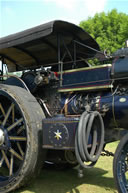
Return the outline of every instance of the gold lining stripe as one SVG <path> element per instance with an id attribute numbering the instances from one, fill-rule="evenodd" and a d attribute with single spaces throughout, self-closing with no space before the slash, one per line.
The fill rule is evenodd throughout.
<path id="1" fill-rule="evenodd" d="M 70 149 L 68 148 L 74 149 L 76 147 L 72 147 L 68 146 L 69 147 L 65 146 L 59 147 L 58 146 L 46 145 L 42 145 L 43 148 L 56 148 L 57 147 L 61 149 L 65 149 L 63 148 Z"/>
<path id="2" fill-rule="evenodd" d="M 64 121 L 62 120 L 58 121 L 54 120 L 56 121 L 45 121 L 44 123 L 52 124 L 55 123 L 53 124 L 60 123 L 75 123 L 79 122 L 79 120 L 69 121 Z"/>
<path id="3" fill-rule="evenodd" d="M 94 86 L 96 82 L 97 83 L 102 83 L 104 81 L 110 82 L 112 80 L 110 79 L 100 79 L 102 80 L 98 80 L 86 82 L 82 82 L 76 83 L 66 84 L 61 87 L 59 87 L 63 89 L 63 86 L 67 87 L 67 88 L 71 86 L 78 86 L 76 87 L 80 86 L 87 87 L 91 87 L 91 86 L 87 85 L 91 83 L 92 85 L 92 82 Z M 108 86 L 107 82 L 106 84 L 103 85 L 106 85 L 107 84 Z M 99 86 L 98 84 L 97 86 Z M 109 82 L 109 84 L 110 84 L 110 83 Z"/>
<path id="4" fill-rule="evenodd" d="M 98 90 L 99 89 L 112 88 L 112 85 L 107 85 L 103 86 L 90 87 L 76 88 L 68 88 L 66 89 L 62 88 L 64 89 L 59 89 L 58 92 L 65 92 L 76 91 L 89 90 L 94 90 L 94 89 Z"/>
<path id="5" fill-rule="evenodd" d="M 106 65 L 99 65 L 95 66 L 87 67 L 82 68 L 74 69 L 63 71 L 63 73 L 67 73 L 76 72 L 83 71 L 96 69 L 101 68 L 110 67 L 113 65 L 109 64 L 104 64 Z M 60 74 L 60 72 L 56 72 L 59 74 Z"/>

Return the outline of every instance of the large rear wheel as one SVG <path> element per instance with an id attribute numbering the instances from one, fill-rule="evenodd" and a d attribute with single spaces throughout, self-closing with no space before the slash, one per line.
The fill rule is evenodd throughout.
<path id="1" fill-rule="evenodd" d="M 42 146 L 42 119 L 45 117 L 40 106 L 34 97 L 28 92 L 24 89 L 14 86 L 0 85 L 0 193 L 5 193 L 15 189 L 29 182 L 39 171 L 42 165 L 43 159 L 43 154 L 41 146 Z"/>
<path id="2" fill-rule="evenodd" d="M 113 170 L 115 183 L 117 187 L 119 193 L 127 193 L 128 191 L 128 134 L 126 134 L 121 140 L 116 150 L 113 163 Z"/>

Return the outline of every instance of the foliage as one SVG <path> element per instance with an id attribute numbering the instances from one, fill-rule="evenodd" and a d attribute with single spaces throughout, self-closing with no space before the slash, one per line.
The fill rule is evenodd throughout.
<path id="1" fill-rule="evenodd" d="M 116 9 L 114 9 L 110 12 L 106 13 L 104 12 L 95 14 L 94 18 L 90 17 L 89 16 L 88 20 L 82 21 L 80 22 L 80 26 L 92 36 L 97 42 L 100 46 L 101 50 L 107 50 L 111 52 L 109 53 L 113 53 L 116 50 L 124 46 L 124 42 L 128 39 L 128 15 L 123 13 L 118 13 Z"/>

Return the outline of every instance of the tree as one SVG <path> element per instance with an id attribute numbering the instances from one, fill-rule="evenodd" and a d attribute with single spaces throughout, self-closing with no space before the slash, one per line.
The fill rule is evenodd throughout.
<path id="1" fill-rule="evenodd" d="M 116 9 L 111 10 L 113 11 L 107 13 L 107 14 L 104 12 L 98 14 L 98 13 L 92 18 L 93 17 L 89 17 L 88 20 L 80 22 L 80 26 L 92 36 L 97 42 L 100 46 L 101 50 L 105 50 L 106 49 L 110 51 L 112 53 L 118 49 L 124 46 L 124 42 L 128 39 L 128 15 L 123 13 L 118 13 Z"/>

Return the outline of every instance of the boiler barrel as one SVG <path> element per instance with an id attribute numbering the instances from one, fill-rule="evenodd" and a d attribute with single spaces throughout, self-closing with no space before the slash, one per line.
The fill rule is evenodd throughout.
<path id="1" fill-rule="evenodd" d="M 104 105 L 108 107 L 109 110 L 105 113 L 104 119 L 105 127 L 116 127 L 121 128 L 128 129 L 128 95 L 116 95 L 112 96 L 110 92 L 107 96 L 102 96 L 100 100 L 100 104 L 99 108 L 101 113 L 104 106 Z"/>

